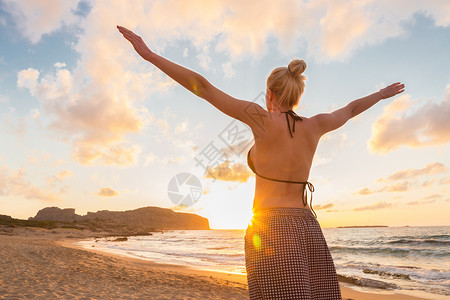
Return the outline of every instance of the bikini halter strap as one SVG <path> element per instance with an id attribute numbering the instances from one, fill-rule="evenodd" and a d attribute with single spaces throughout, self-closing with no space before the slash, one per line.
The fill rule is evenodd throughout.
<path id="1" fill-rule="evenodd" d="M 289 110 L 281 113 L 285 113 L 286 119 L 288 124 L 289 132 L 292 138 L 293 138 L 293 134 L 291 133 L 294 132 L 295 132 L 295 121 L 302 121 L 302 118 L 296 114 L 293 110 Z M 293 118 L 294 119 L 292 132 L 291 132 L 290 122 L 289 119 L 288 114 L 292 116 Z"/>

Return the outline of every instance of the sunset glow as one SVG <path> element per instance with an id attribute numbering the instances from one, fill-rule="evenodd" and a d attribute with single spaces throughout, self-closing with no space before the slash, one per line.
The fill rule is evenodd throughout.
<path id="1" fill-rule="evenodd" d="M 252 216 L 255 177 L 246 164 L 247 153 L 253 142 L 250 129 L 179 86 L 152 65 L 141 59 L 117 31 L 116 25 L 123 25 L 139 33 L 153 51 L 201 74 L 218 88 L 237 98 L 257 102 L 264 106 L 265 79 L 274 68 L 287 65 L 293 57 L 303 59 L 307 62 L 305 92 L 296 111 L 298 115 L 308 117 L 342 107 L 350 101 L 377 91 L 389 83 L 401 81 L 407 86 L 402 95 L 378 104 L 339 129 L 326 135 L 319 144 L 309 180 L 315 187 L 313 204 L 321 226 L 373 225 L 408 226 L 449 225 L 450 195 L 450 11 L 447 1 L 420 2 L 391 6 L 391 2 L 347 1 L 345 9 L 334 1 L 232 1 L 232 5 L 227 1 L 17 1 L 0 1 L 1 50 L 0 59 L 0 214 L 26 219 L 45 207 L 75 208 L 78 214 L 100 210 L 127 210 L 147 206 L 158 206 L 198 214 L 209 219 L 211 228 L 246 228 Z M 183 171 L 195 175 L 202 184 L 201 196 L 193 206 L 179 206 L 168 198 L 168 182 Z"/>

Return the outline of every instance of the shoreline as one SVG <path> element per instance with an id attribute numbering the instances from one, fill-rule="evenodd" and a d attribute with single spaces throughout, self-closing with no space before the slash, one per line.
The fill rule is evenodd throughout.
<path id="1" fill-rule="evenodd" d="M 225 299 L 248 299 L 247 279 L 245 275 L 214 271 L 193 269 L 187 266 L 162 264 L 152 261 L 115 254 L 96 249 L 88 249 L 75 243 L 99 234 L 69 230 L 52 230 L 15 228 L 11 234 L 0 234 L 0 263 L 4 266 L 0 273 L 0 294 L 7 298 L 24 297 L 77 299 L 86 298 L 118 299 L 122 298 L 137 299 L 141 298 L 164 299 Z M 343 299 L 362 300 L 412 300 L 427 299 L 389 291 L 381 293 L 360 291 L 347 284 L 340 283 Z"/>
<path id="2" fill-rule="evenodd" d="M 78 241 L 69 240 L 61 241 L 63 247 L 72 247 L 101 254 L 103 255 L 115 257 L 126 260 L 133 260 L 147 263 L 153 267 L 162 270 L 176 270 L 186 274 L 197 275 L 197 274 L 215 277 L 232 282 L 242 284 L 247 288 L 247 279 L 245 274 L 240 274 L 223 271 L 195 268 L 179 264 L 158 263 L 150 259 L 136 257 L 131 255 L 118 254 L 104 250 L 100 250 L 95 248 L 90 249 L 81 245 L 76 244 Z M 377 289 L 366 288 L 353 285 L 345 282 L 339 281 L 342 295 L 342 299 L 361 300 L 422 300 L 437 299 L 435 298 L 419 297 L 394 291 L 384 290 L 375 291 Z"/>

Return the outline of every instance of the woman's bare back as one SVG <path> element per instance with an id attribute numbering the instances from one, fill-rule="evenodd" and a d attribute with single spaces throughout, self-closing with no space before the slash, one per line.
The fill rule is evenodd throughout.
<path id="1" fill-rule="evenodd" d="M 296 121 L 288 115 L 291 128 L 295 122 L 295 132 L 293 132 L 291 137 L 286 119 L 286 114 L 278 112 L 269 112 L 270 116 L 265 125 L 265 134 L 255 139 L 255 143 L 250 153 L 251 159 L 258 174 L 271 178 L 290 181 L 308 181 L 313 158 L 320 138 L 314 126 L 314 122 L 307 118 L 303 117 L 301 121 Z M 302 200 L 302 190 L 305 185 L 273 181 L 256 176 L 255 196 L 253 205 L 255 210 L 276 207 L 305 207 Z"/>

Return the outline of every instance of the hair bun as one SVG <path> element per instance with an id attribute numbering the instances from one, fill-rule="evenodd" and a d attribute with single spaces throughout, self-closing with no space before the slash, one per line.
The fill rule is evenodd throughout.
<path id="1" fill-rule="evenodd" d="M 288 70 L 292 75 L 297 76 L 298 76 L 304 72 L 306 68 L 306 64 L 304 60 L 295 59 L 291 61 L 288 66 Z"/>

